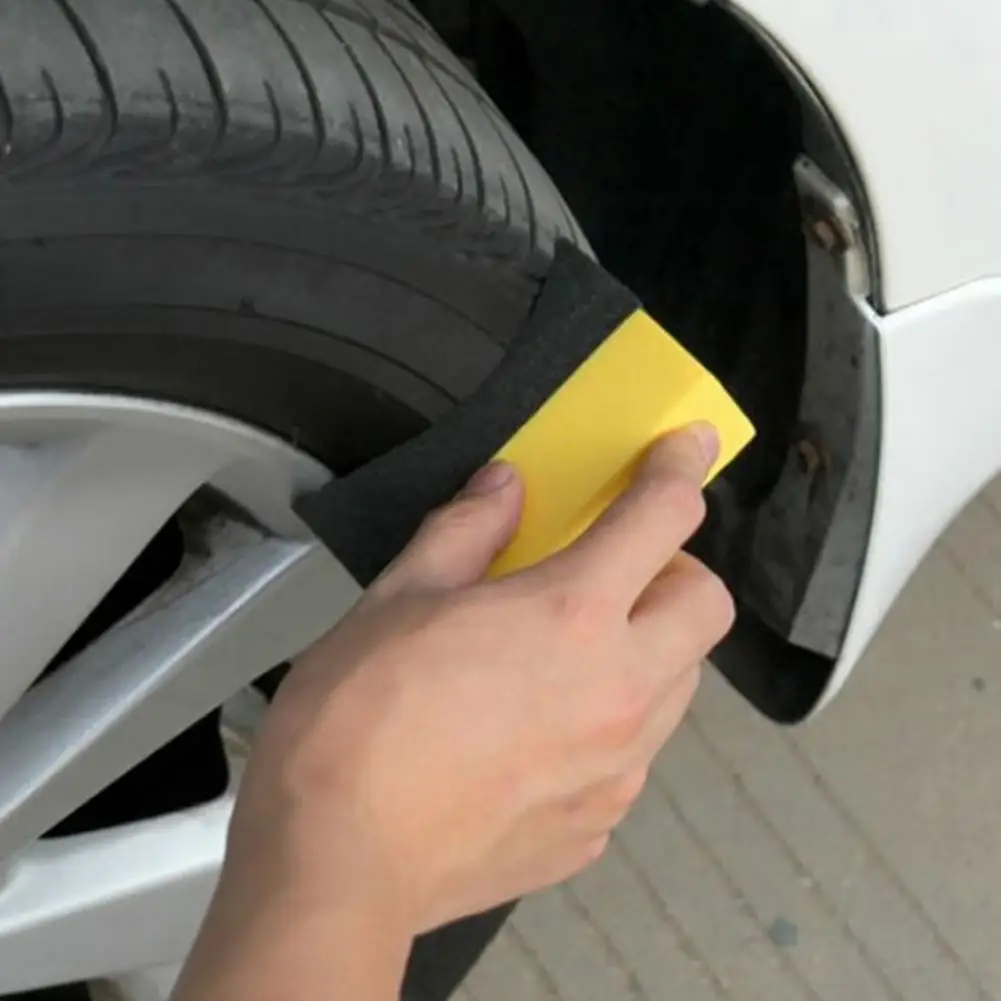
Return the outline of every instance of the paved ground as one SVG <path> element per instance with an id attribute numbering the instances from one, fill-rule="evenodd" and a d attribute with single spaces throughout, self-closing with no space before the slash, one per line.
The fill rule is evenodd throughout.
<path id="1" fill-rule="evenodd" d="M 972 506 L 928 559 L 841 700 L 817 722 L 790 733 L 760 722 L 715 676 L 706 684 L 693 717 L 659 764 L 652 787 L 601 866 L 569 887 L 529 902 L 471 979 L 461 1001 L 778 1001 L 975 1001 L 1001 996 L 1001 489 L 998 483 Z"/>

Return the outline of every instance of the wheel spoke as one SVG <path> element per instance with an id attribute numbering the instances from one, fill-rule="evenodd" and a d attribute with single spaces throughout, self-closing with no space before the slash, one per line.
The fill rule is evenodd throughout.
<path id="1" fill-rule="evenodd" d="M 116 980 L 143 999 L 148 985 L 164 986 L 163 964 L 179 961 L 187 950 L 219 874 L 233 791 L 214 804 L 133 825 L 74 837 L 38 840 L 41 835 L 257 677 L 304 649 L 354 603 L 359 591 L 343 569 L 316 543 L 292 509 L 291 498 L 325 483 L 330 474 L 311 458 L 275 439 L 219 415 L 165 403 L 121 397 L 40 392 L 0 394 L 0 832 L 0 995 L 68 981 L 115 977 L 140 969 L 150 975 Z M 156 593 L 54 672 L 40 675 L 163 526 L 176 515 L 185 545 L 181 567 Z M 260 715 L 260 706 L 247 699 L 228 703 L 224 722 L 225 746 L 244 752 Z"/>
<path id="2" fill-rule="evenodd" d="M 0 666 L 0 719 L 26 690 L 177 508 L 224 464 L 225 454 L 212 442 L 201 443 L 153 431 L 106 425 L 50 440 L 43 446 L 0 447 L 0 636 L 4 637 Z"/>
<path id="3" fill-rule="evenodd" d="M 304 649 L 336 621 L 357 598 L 358 588 L 347 574 L 318 544 L 275 540 L 230 522 L 210 542 L 207 556 L 183 569 L 171 586 L 22 698 L 0 727 L 0 859 L 11 856 L 144 758 L 269 669 Z"/>
<path id="4" fill-rule="evenodd" d="M 7 884 L 0 889 L 0 995 L 61 983 L 89 980 L 181 960 L 191 945 L 218 878 L 233 801 L 231 796 L 201 808 L 147 823 L 35 845 L 10 873 Z"/>
<path id="5" fill-rule="evenodd" d="M 180 963 L 169 966 L 161 966 L 123 975 L 110 980 L 93 981 L 89 984 L 91 1001 L 170 1001 L 182 971 Z"/>

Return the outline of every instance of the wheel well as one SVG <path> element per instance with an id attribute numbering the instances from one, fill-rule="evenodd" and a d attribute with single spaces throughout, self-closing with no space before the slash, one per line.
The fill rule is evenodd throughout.
<path id="1" fill-rule="evenodd" d="M 759 428 L 758 440 L 728 478 L 744 503 L 752 507 L 774 486 L 792 441 L 803 378 L 806 338 L 806 267 L 799 206 L 791 166 L 803 145 L 802 106 L 789 81 L 760 43 L 724 10 L 680 0 L 546 0 L 424 0 L 423 11 L 458 52 L 470 61 L 485 87 L 556 181 L 604 265 L 638 294 L 650 311 L 724 381 Z"/>
<path id="2" fill-rule="evenodd" d="M 866 552 L 878 466 L 879 356 L 875 333 L 856 297 L 864 293 L 878 306 L 875 239 L 863 183 L 835 121 L 805 77 L 775 43 L 723 1 L 657 0 L 423 0 L 423 11 L 467 61 L 557 183 L 605 266 L 638 293 L 649 310 L 723 381 L 759 429 L 755 442 L 709 491 L 710 517 L 692 547 L 723 577 L 738 601 L 737 627 L 711 659 L 768 716 L 787 722 L 802 719 L 817 704 L 838 659 L 852 612 Z M 809 163 L 858 211 L 865 293 L 844 278 L 847 260 L 804 236 L 811 210 L 796 182 Z"/>

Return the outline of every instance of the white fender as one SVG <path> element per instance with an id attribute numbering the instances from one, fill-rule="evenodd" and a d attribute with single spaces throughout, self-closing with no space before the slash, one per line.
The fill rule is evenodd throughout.
<path id="1" fill-rule="evenodd" d="M 883 318 L 873 318 L 880 331 L 883 398 L 880 459 L 874 519 L 860 588 L 840 661 L 818 710 L 828 703 L 844 683 L 902 589 L 929 549 L 961 509 L 1001 470 L 1001 278 L 977 282 Z"/>
<path id="2" fill-rule="evenodd" d="M 801 70 L 836 119 L 854 155 L 870 197 L 879 244 L 884 305 L 891 311 L 982 278 L 1001 275 L 1001 197 L 997 196 L 1001 167 L 1001 59 L 1001 4 L 987 0 L 729 0 L 735 8 L 765 31 Z"/>

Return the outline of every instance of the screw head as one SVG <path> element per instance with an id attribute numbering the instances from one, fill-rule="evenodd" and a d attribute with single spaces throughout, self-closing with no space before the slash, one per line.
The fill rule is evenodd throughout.
<path id="1" fill-rule="evenodd" d="M 818 245 L 825 251 L 832 251 L 838 247 L 840 241 L 835 227 L 826 219 L 819 219 L 814 222 L 811 228 L 811 234 Z"/>

